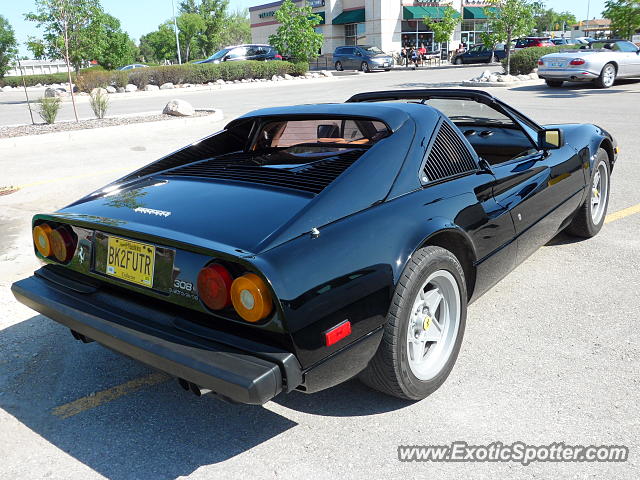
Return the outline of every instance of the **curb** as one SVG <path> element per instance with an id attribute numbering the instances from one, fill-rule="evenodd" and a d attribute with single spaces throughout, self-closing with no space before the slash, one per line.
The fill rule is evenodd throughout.
<path id="1" fill-rule="evenodd" d="M 534 80 L 511 82 L 479 82 L 467 81 L 461 82 L 461 86 L 478 87 L 499 87 L 506 88 L 522 86 L 536 85 L 540 85 L 545 84 L 543 80 L 537 79 L 539 80 Z"/>
<path id="2" fill-rule="evenodd" d="M 20 136 L 0 139 L 0 150 L 6 148 L 14 148 L 28 145 L 32 147 L 67 141 L 80 141 L 84 140 L 90 142 L 95 140 L 96 135 L 108 135 L 116 138 L 124 132 L 129 134 L 138 132 L 142 133 L 149 130 L 163 126 L 169 126 L 171 130 L 197 126 L 203 124 L 214 124 L 223 120 L 224 116 L 222 110 L 214 110 L 214 114 L 193 118 L 187 117 L 176 119 L 147 122 L 101 127 L 49 133 L 45 134 Z"/>

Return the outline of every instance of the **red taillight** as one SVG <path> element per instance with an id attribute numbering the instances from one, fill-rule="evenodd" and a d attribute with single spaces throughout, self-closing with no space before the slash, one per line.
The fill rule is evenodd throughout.
<path id="1" fill-rule="evenodd" d="M 538 47 L 542 47 L 546 45 L 543 42 L 539 41 L 537 42 L 536 42 L 534 46 Z"/>
<path id="2" fill-rule="evenodd" d="M 544 64 L 543 60 L 541 59 L 539 59 L 537 63 L 539 66 L 543 66 Z"/>
<path id="3" fill-rule="evenodd" d="M 277 59 L 282 60 L 283 58 L 280 54 L 276 54 L 275 57 Z"/>
<path id="4" fill-rule="evenodd" d="M 330 346 L 336 343 L 351 334 L 351 325 L 350 321 L 346 320 L 345 321 L 337 325 L 324 333 L 325 343 L 326 346 Z"/>
<path id="5" fill-rule="evenodd" d="M 586 63 L 586 62 L 584 59 L 580 58 L 575 58 L 577 59 L 573 59 L 570 63 L 570 65 L 582 65 Z"/>
<path id="6" fill-rule="evenodd" d="M 70 261 L 75 253 L 76 245 L 75 238 L 66 226 L 60 226 L 51 232 L 51 248 L 55 259 L 62 263 L 66 263 Z"/>
<path id="7" fill-rule="evenodd" d="M 220 310 L 231 305 L 230 289 L 233 282 L 233 278 L 226 268 L 218 264 L 210 264 L 202 269 L 198 274 L 197 283 L 198 293 L 201 300 L 207 307 L 213 310 Z"/>

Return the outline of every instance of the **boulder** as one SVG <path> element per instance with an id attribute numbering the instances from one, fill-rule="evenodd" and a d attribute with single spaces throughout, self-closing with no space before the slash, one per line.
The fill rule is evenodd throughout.
<path id="1" fill-rule="evenodd" d="M 42 84 L 40 83 L 37 83 L 37 84 L 33 86 L 39 88 L 42 87 Z"/>
<path id="2" fill-rule="evenodd" d="M 491 74 L 488 79 L 489 82 L 497 82 L 498 80 L 498 75 L 494 74 Z"/>
<path id="3" fill-rule="evenodd" d="M 271 80 L 275 82 L 279 81 L 279 77 L 277 75 L 273 75 L 271 79 Z"/>
<path id="4" fill-rule="evenodd" d="M 117 93 L 125 93 L 125 91 L 126 91 L 124 87 L 117 87 L 117 90 L 116 88 Z"/>
<path id="5" fill-rule="evenodd" d="M 483 71 L 480 77 L 481 79 L 485 81 L 491 76 L 491 72 L 488 70 L 484 70 L 486 71 Z"/>
<path id="6" fill-rule="evenodd" d="M 293 77 L 291 75 L 287 74 L 285 74 L 284 77 L 285 80 L 293 80 Z"/>
<path id="7" fill-rule="evenodd" d="M 186 84 L 182 84 L 182 88 L 190 88 L 194 87 L 194 85 L 189 83 L 184 83 Z"/>
<path id="8" fill-rule="evenodd" d="M 323 70 L 319 73 L 323 76 L 326 77 L 333 77 L 333 73 L 331 71 Z"/>
<path id="9" fill-rule="evenodd" d="M 125 92 L 134 92 L 138 90 L 137 86 L 133 84 L 127 84 L 125 87 Z"/>
<path id="10" fill-rule="evenodd" d="M 538 74 L 534 72 L 529 75 L 529 78 L 532 80 L 537 80 L 539 79 Z"/>
<path id="11" fill-rule="evenodd" d="M 219 85 L 224 85 L 226 82 L 222 79 L 217 79 L 215 83 Z"/>
<path id="12" fill-rule="evenodd" d="M 183 100 L 179 99 L 173 99 L 167 103 L 162 113 L 175 116 L 189 116 L 194 115 L 195 111 L 191 104 Z"/>
<path id="13" fill-rule="evenodd" d="M 50 87 L 45 90 L 44 96 L 47 97 L 61 97 L 66 95 L 66 90 L 62 88 L 52 88 Z"/>
<path id="14" fill-rule="evenodd" d="M 14 89 L 13 88 L 13 87 L 9 85 L 8 85 L 4 87 L 0 89 L 0 90 L 4 92 L 8 92 Z"/>
<path id="15" fill-rule="evenodd" d="M 521 81 L 525 81 L 530 79 L 529 75 L 519 74 L 521 75 L 517 75 L 517 79 Z"/>
<path id="16" fill-rule="evenodd" d="M 100 94 L 101 95 L 105 95 L 109 92 L 108 91 L 107 89 L 98 87 L 91 90 L 91 96 L 96 96 Z"/>
<path id="17" fill-rule="evenodd" d="M 149 84 L 144 87 L 144 91 L 157 91 L 160 89 L 157 85 L 153 85 Z"/>
<path id="18" fill-rule="evenodd" d="M 159 88 L 161 89 L 159 90 L 173 89 L 175 88 L 173 83 L 169 82 L 162 84 Z"/>
<path id="19" fill-rule="evenodd" d="M 107 93 L 115 93 L 117 92 L 116 88 L 112 86 L 108 86 L 106 89 Z"/>

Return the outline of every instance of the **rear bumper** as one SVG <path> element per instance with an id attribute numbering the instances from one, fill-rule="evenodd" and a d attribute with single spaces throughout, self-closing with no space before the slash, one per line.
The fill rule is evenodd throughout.
<path id="1" fill-rule="evenodd" d="M 115 351 L 176 377 L 184 379 L 236 402 L 251 404 L 264 404 L 283 390 L 290 391 L 302 382 L 302 374 L 299 363 L 292 353 L 204 327 L 127 298 L 59 275 L 44 267 L 30 277 L 12 284 L 12 291 L 18 301 L 63 325 Z"/>
<path id="2" fill-rule="evenodd" d="M 538 76 L 543 79 L 570 81 L 591 81 L 599 77 L 599 73 L 591 72 L 587 70 L 571 69 L 538 69 Z"/>

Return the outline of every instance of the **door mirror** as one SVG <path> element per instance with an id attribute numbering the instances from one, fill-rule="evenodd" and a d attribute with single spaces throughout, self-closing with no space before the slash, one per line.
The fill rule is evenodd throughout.
<path id="1" fill-rule="evenodd" d="M 564 135 L 562 129 L 545 129 L 539 133 L 539 146 L 544 150 L 557 149 L 561 148 L 564 144 Z"/>

